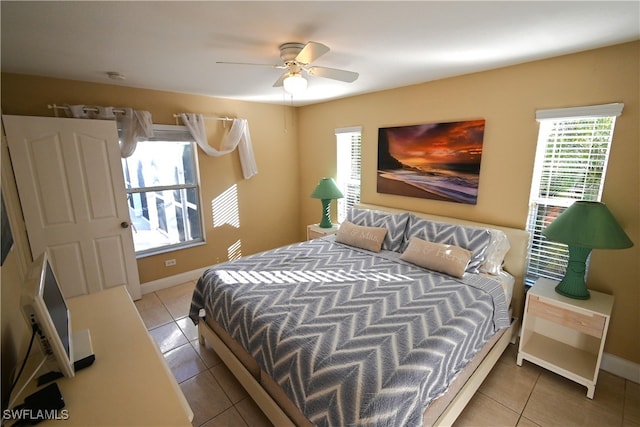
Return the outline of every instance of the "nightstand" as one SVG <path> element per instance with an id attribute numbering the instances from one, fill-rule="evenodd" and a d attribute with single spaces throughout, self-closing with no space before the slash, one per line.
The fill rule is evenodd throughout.
<path id="1" fill-rule="evenodd" d="M 556 281 L 540 278 L 527 293 L 524 316 L 517 359 L 517 364 L 521 367 L 523 358 L 587 387 L 587 397 L 593 399 L 612 309 L 614 300 L 613 296 L 590 290 L 591 299 L 579 300 L 565 297 L 555 292 Z"/>
<path id="2" fill-rule="evenodd" d="M 339 225 L 333 224 L 331 228 L 323 228 L 319 227 L 319 224 L 312 224 L 307 226 L 307 240 L 309 240 L 337 233 L 338 229 L 339 229 Z"/>

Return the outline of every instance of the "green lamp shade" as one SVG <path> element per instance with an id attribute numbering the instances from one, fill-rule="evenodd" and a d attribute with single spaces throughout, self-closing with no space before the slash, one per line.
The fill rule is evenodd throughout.
<path id="1" fill-rule="evenodd" d="M 334 180 L 330 178 L 322 178 L 310 196 L 313 198 L 321 199 L 323 212 L 322 219 L 319 225 L 322 228 L 331 228 L 332 224 L 330 218 L 330 206 L 331 200 L 344 197 L 342 193 L 338 188 Z"/>
<path id="2" fill-rule="evenodd" d="M 554 220 L 542 233 L 548 240 L 567 244 L 569 251 L 569 259 L 565 275 L 556 288 L 556 292 L 567 297 L 578 299 L 586 299 L 590 297 L 584 278 L 586 269 L 586 261 L 592 249 L 621 249 L 633 246 L 632 242 L 617 222 L 607 207 L 601 202 L 577 201 Z"/>
<path id="3" fill-rule="evenodd" d="M 311 195 L 312 198 L 323 199 L 336 199 L 344 197 L 342 193 L 337 186 L 335 182 L 332 178 L 325 178 L 327 177 L 321 179 Z"/>
<path id="4" fill-rule="evenodd" d="M 543 235 L 553 241 L 589 248 L 608 249 L 618 249 L 632 247 L 633 243 L 615 219 L 605 204 L 599 202 L 577 201 L 560 215 L 543 231 Z"/>

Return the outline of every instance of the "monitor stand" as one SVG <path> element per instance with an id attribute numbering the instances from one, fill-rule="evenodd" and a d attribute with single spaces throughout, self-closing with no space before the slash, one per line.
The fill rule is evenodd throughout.
<path id="1" fill-rule="evenodd" d="M 76 332 L 72 335 L 72 340 L 74 360 L 74 372 L 76 372 L 92 365 L 95 360 L 95 355 L 93 351 L 90 332 L 87 328 L 86 329 Z"/>
<path id="2" fill-rule="evenodd" d="M 95 360 L 95 355 L 93 351 L 90 332 L 88 329 L 74 332 L 71 338 L 71 345 L 73 346 L 74 364 L 74 373 L 92 365 Z M 64 376 L 61 372 L 56 372 L 52 371 L 44 374 L 37 378 L 37 384 L 39 386 L 58 379 Z"/>

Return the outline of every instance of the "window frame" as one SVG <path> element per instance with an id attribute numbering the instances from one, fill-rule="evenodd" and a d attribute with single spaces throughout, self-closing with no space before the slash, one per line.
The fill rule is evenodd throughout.
<path id="1" fill-rule="evenodd" d="M 198 219 L 198 223 L 200 228 L 200 237 L 183 242 L 167 244 L 166 245 L 140 250 L 136 250 L 135 253 L 137 259 L 202 245 L 206 244 L 206 231 L 203 210 L 200 175 L 198 157 L 198 145 L 186 126 L 174 125 L 163 125 L 153 124 L 154 136 L 139 142 L 148 141 L 162 142 L 163 140 L 188 142 L 192 148 L 193 176 L 194 184 L 182 184 L 162 185 L 143 187 L 129 188 L 125 185 L 125 189 L 128 199 L 130 194 L 151 193 L 162 192 L 166 191 L 195 190 Z M 123 173 L 126 185 L 128 180 L 124 168 L 124 161 L 123 163 Z M 129 201 L 126 202 L 130 210 L 131 208 Z M 185 195 L 186 203 L 192 203 L 187 200 Z M 134 239 L 134 249 L 135 247 L 135 237 Z"/>
<path id="2" fill-rule="evenodd" d="M 568 259 L 568 245 L 548 240 L 542 235 L 542 230 L 575 201 L 582 200 L 601 201 L 610 153 L 612 148 L 616 119 L 622 112 L 624 105 L 620 103 L 545 110 L 536 111 L 536 120 L 540 123 L 532 179 L 526 228 L 531 233 L 531 237 L 525 274 L 525 284 L 531 286 L 540 276 L 560 281 L 565 272 Z M 581 177 L 582 187 L 573 188 L 556 196 L 550 194 L 551 185 L 542 187 L 546 178 L 550 184 L 553 179 L 564 180 L 567 176 L 567 182 L 576 177 Z M 568 135 L 574 135 L 568 131 L 582 128 L 587 120 L 592 122 L 591 140 L 575 142 L 562 139 Z M 606 142 L 599 140 L 602 136 L 597 126 L 599 121 L 611 120 Z M 575 157 L 561 157 L 571 153 L 579 143 L 588 144 L 575 151 L 583 155 L 588 154 L 587 161 L 578 162 Z M 589 185 L 590 191 L 585 191 L 594 168 L 601 171 L 595 173 L 600 176 L 597 185 Z M 602 154 L 591 155 L 590 150 L 601 150 L 604 143 L 607 150 Z M 567 130 L 556 131 L 562 125 L 566 126 Z M 588 132 L 577 134 L 583 138 Z"/>

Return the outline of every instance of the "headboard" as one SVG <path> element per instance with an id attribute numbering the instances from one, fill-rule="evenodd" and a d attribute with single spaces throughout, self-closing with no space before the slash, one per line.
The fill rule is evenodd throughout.
<path id="1" fill-rule="evenodd" d="M 405 210 L 370 204 L 357 204 L 357 208 L 383 211 L 393 213 L 410 212 L 421 218 L 429 219 L 435 221 L 476 227 L 497 229 L 503 231 L 506 235 L 508 239 L 511 247 L 504 260 L 504 269 L 515 277 L 512 305 L 513 311 L 513 315 L 521 319 L 524 306 L 524 277 L 526 268 L 527 256 L 530 238 L 530 233 L 524 230 L 513 228 L 458 219 L 419 212 Z"/>

